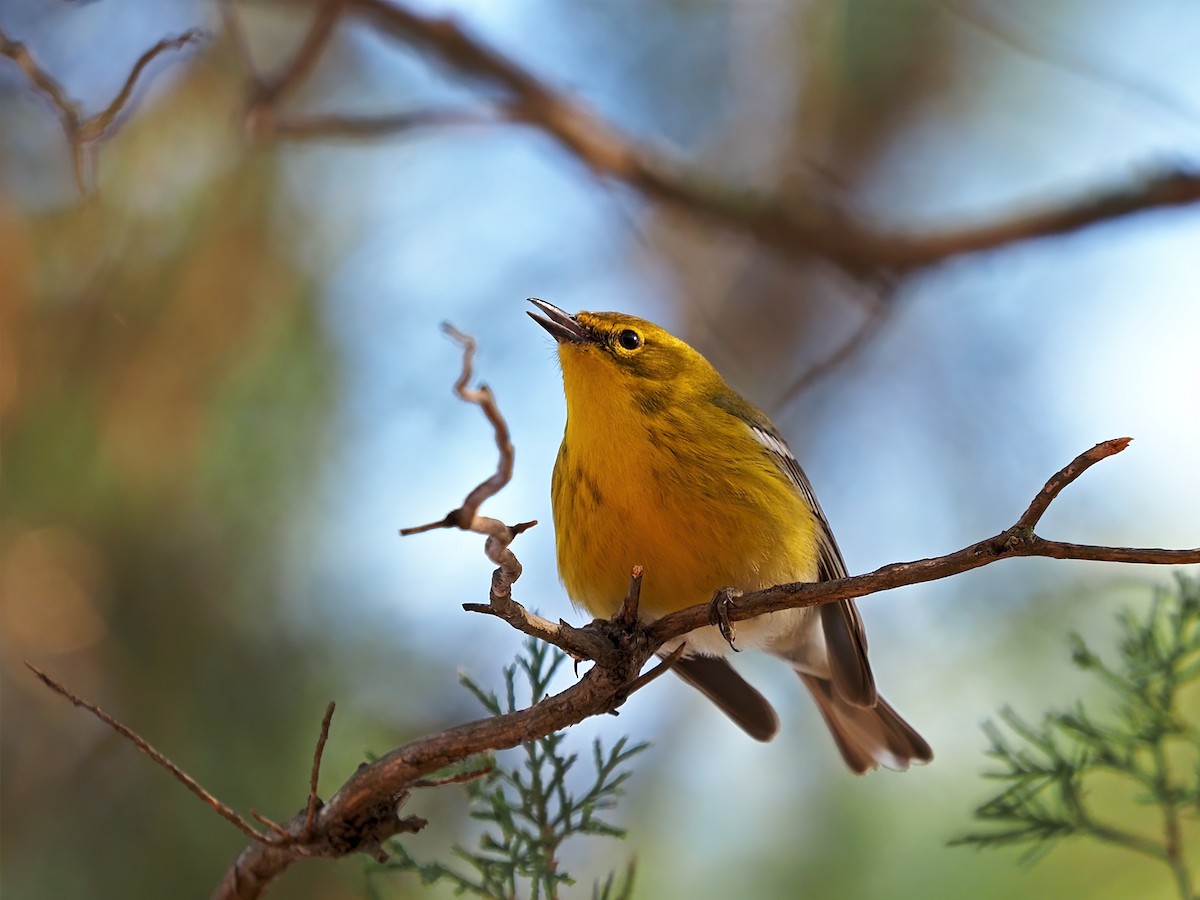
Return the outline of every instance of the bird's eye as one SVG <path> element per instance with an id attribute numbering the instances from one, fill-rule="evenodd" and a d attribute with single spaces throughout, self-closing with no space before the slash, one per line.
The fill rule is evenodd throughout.
<path id="1" fill-rule="evenodd" d="M 638 349 L 642 346 L 643 340 L 639 333 L 631 329 L 625 329 L 618 334 L 617 338 L 618 344 L 624 349 L 628 351 L 633 351 Z"/>

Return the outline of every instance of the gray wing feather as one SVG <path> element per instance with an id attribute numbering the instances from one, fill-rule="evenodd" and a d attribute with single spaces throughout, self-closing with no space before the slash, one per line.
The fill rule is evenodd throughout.
<path id="1" fill-rule="evenodd" d="M 820 615 L 829 658 L 833 685 L 843 699 L 854 706 L 873 707 L 879 699 L 867 655 L 867 638 L 861 618 L 853 601 L 847 600 L 821 605 Z M 785 441 L 769 422 L 746 422 L 752 434 L 788 478 L 813 512 L 818 530 L 818 581 L 837 580 L 849 576 L 846 564 L 810 482 Z"/>

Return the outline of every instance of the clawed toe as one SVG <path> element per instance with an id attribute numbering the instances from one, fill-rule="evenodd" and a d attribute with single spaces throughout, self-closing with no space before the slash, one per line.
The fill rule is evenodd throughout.
<path id="1" fill-rule="evenodd" d="M 735 588 L 725 587 L 717 590 L 714 594 L 709 606 L 709 624 L 717 626 L 722 636 L 727 642 L 732 650 L 739 652 L 734 643 L 735 637 L 734 625 L 730 618 L 730 611 L 736 600 L 743 595 L 743 591 Z"/>

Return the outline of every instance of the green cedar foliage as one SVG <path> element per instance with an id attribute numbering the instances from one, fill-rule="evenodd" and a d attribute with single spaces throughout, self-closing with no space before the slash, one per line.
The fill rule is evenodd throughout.
<path id="1" fill-rule="evenodd" d="M 975 819 L 989 827 L 955 839 L 951 844 L 984 847 L 1020 846 L 1026 860 L 1038 860 L 1065 838 L 1088 838 L 1155 858 L 1169 869 L 1181 898 L 1192 898 L 1192 876 L 1188 867 L 1185 828 L 1192 824 L 1200 807 L 1200 726 L 1179 696 L 1200 678 L 1200 581 L 1180 575 L 1174 590 L 1156 589 L 1149 608 L 1142 616 L 1128 609 L 1119 615 L 1120 637 L 1115 663 L 1105 663 L 1077 634 L 1071 637 L 1073 664 L 1096 677 L 1114 700 L 1111 712 L 1098 719 L 1081 702 L 1066 712 L 1049 712 L 1035 725 L 1006 707 L 999 714 L 1005 728 L 990 721 L 984 727 L 991 744 L 987 753 L 999 766 L 984 776 L 1001 783 L 1001 791 L 974 810 Z M 1144 820 L 1102 808 L 1104 798 L 1113 799 L 1115 785 L 1125 786 L 1135 805 L 1153 814 Z"/>
<path id="2" fill-rule="evenodd" d="M 593 741 L 591 757 L 593 771 L 582 790 L 568 784 L 568 774 L 578 761 L 578 754 L 564 752 L 568 732 L 563 731 L 521 745 L 517 762 L 508 768 L 491 759 L 473 762 L 471 769 L 492 768 L 486 776 L 466 783 L 471 817 L 488 824 L 475 850 L 456 845 L 452 851 L 455 863 L 417 861 L 398 840 L 387 846 L 392 858 L 372 873 L 416 872 L 423 884 L 446 884 L 457 894 L 504 900 L 520 897 L 548 900 L 559 897 L 560 888 L 576 883 L 559 865 L 559 849 L 568 838 L 581 835 L 623 838 L 625 832 L 599 815 L 614 807 L 631 772 L 623 766 L 648 744 L 632 744 L 623 736 L 607 751 L 599 740 Z M 459 680 L 493 716 L 518 711 L 518 681 L 528 690 L 530 706 L 546 697 L 550 681 L 567 657 L 560 650 L 530 638 L 513 665 L 504 668 L 504 697 L 482 688 L 464 674 Z M 632 892 L 634 870 L 632 864 L 619 878 L 614 872 L 592 888 L 593 900 L 628 900 Z M 372 894 L 382 897 L 373 879 Z"/>

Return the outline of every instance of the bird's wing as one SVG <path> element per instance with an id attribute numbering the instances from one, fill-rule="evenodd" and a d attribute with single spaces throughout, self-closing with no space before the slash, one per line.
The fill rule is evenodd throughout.
<path id="1" fill-rule="evenodd" d="M 837 580 L 849 576 L 846 564 L 810 482 L 786 442 L 766 416 L 740 398 L 735 396 L 717 401 L 716 405 L 743 421 L 754 438 L 786 476 L 813 512 L 817 529 L 818 581 Z M 867 640 L 864 626 L 853 600 L 822 604 L 820 613 L 834 687 L 842 698 L 855 706 L 872 707 L 877 703 L 878 695 L 867 655 Z"/>

